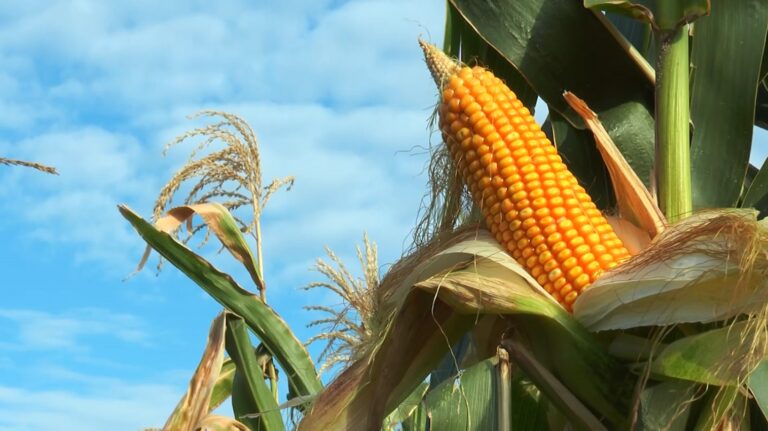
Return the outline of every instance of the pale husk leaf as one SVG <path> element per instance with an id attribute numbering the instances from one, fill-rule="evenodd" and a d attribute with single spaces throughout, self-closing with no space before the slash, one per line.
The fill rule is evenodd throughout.
<path id="1" fill-rule="evenodd" d="M 195 429 L 195 431 L 249 431 L 248 427 L 235 419 L 223 416 L 210 414 L 206 416 L 198 425 Z"/>
<path id="2" fill-rule="evenodd" d="M 620 213 L 625 218 L 634 224 L 644 229 L 653 238 L 666 228 L 666 219 L 649 192 L 625 159 L 597 117 L 596 113 L 591 110 L 583 100 L 566 91 L 564 97 L 571 107 L 582 117 L 589 128 L 594 134 L 597 147 L 607 167 L 615 190 Z"/>
<path id="3" fill-rule="evenodd" d="M 768 260 L 765 251 L 768 246 L 768 225 L 757 221 L 753 210 L 738 211 L 729 210 L 698 214 L 670 227 L 647 249 L 616 269 L 605 274 L 580 295 L 574 304 L 574 317 L 591 330 L 596 331 L 651 326 L 663 326 L 681 323 L 721 321 L 744 313 L 754 313 L 765 307 L 768 302 L 768 290 L 765 282 Z"/>

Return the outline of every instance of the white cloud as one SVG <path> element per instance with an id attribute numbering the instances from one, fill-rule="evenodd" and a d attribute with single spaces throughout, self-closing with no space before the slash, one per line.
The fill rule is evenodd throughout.
<path id="1" fill-rule="evenodd" d="M 8 431 L 39 431 L 52 429 L 85 431 L 120 430 L 133 430 L 162 426 L 178 400 L 182 394 L 183 389 L 169 385 L 153 383 L 139 383 L 131 381 L 118 381 L 108 384 L 102 384 L 84 393 L 69 390 L 23 389 L 5 386 L 0 386 L 0 429 Z"/>
<path id="2" fill-rule="evenodd" d="M 224 108 L 249 120 L 260 139 L 265 182 L 279 176 L 296 175 L 295 189 L 274 196 L 263 219 L 270 302 L 304 339 L 307 313 L 297 307 L 309 301 L 328 301 L 327 295 L 309 293 L 296 300 L 296 288 L 318 276 L 308 271 L 315 258 L 324 256 L 323 245 L 331 245 L 357 274 L 354 248 L 365 230 L 380 246 L 384 262 L 398 256 L 414 220 L 424 181 L 419 176 L 425 158 L 399 153 L 427 143 L 426 123 L 435 92 L 415 40 L 429 29 L 439 41 L 443 17 L 443 2 L 325 1 L 254 2 L 245 0 L 100 2 L 93 0 L 31 1 L 0 11 L 0 154 L 52 164 L 62 173 L 56 178 L 17 169 L 0 170 L 0 205 L 7 216 L 0 222 L 3 231 L 20 230 L 25 239 L 67 250 L 76 262 L 100 262 L 111 280 L 129 273 L 143 243 L 116 211 L 115 204 L 126 201 L 146 217 L 160 185 L 186 160 L 189 147 L 176 149 L 164 160 L 159 151 L 171 138 L 195 125 L 183 117 L 204 108 Z M 161 425 L 181 393 L 172 385 L 142 383 L 162 364 L 137 362 L 128 367 L 135 380 L 99 381 L 93 375 L 83 389 L 81 380 L 50 374 L 51 382 L 30 387 L 13 381 L 0 388 L 0 429 L 132 429 Z M 0 311 L 0 327 L 9 328 L 0 349 L 0 366 L 19 364 L 19 353 L 73 355 L 77 365 L 115 332 L 125 344 L 147 342 L 144 321 L 151 325 L 157 319 L 148 316 L 129 322 L 78 310 L 62 312 L 38 311 L 14 304 Z M 113 361 L 102 369 L 125 371 L 126 359 L 99 347 L 97 361 Z M 129 298 L 128 308 L 138 301 L 124 293 L 105 293 L 104 298 Z M 185 330 L 168 325 L 163 329 L 176 338 Z M 130 283 L 136 292 L 148 287 L 143 281 Z M 157 347 L 157 357 L 176 355 Z M 238 264 L 223 264 L 225 271 Z"/>
<path id="3" fill-rule="evenodd" d="M 191 126 L 183 117 L 204 107 L 225 106 L 249 119 L 262 140 L 265 179 L 290 174 L 298 176 L 296 190 L 272 203 L 275 213 L 305 224 L 312 224 L 311 213 L 366 211 L 392 227 L 392 216 L 403 222 L 403 197 L 415 204 L 414 181 L 422 162 L 394 153 L 427 143 L 426 124 L 434 92 L 415 39 L 427 28 L 439 33 L 443 18 L 434 5 L 372 1 L 334 4 L 291 2 L 281 4 L 242 2 L 138 2 L 111 4 L 84 0 L 73 2 L 32 2 L 19 11 L 5 12 L 9 24 L 0 29 L 0 57 L 14 60 L 0 80 L 0 94 L 7 95 L 5 110 L 11 112 L 7 126 L 19 130 L 36 130 L 32 136 L 7 143 L 5 154 L 55 165 L 63 175 L 54 179 L 9 174 L 27 195 L 19 200 L 36 238 L 78 246 L 77 261 L 105 260 L 114 268 L 120 253 L 139 242 L 113 209 L 115 203 L 127 201 L 148 210 L 160 185 L 187 155 L 179 148 L 166 160 L 159 159 L 159 148 L 173 136 Z M 359 222 L 349 226 L 350 240 L 368 227 Z M 410 227 L 401 224 L 394 235 L 401 239 Z"/>
<path id="4" fill-rule="evenodd" d="M 0 346 L 0 350 L 20 351 L 35 350 L 87 353 L 88 347 L 84 340 L 91 337 L 103 336 L 129 343 L 144 343 L 149 339 L 143 322 L 135 316 L 123 313 L 115 313 L 99 309 L 85 308 L 63 313 L 52 313 L 34 310 L 18 309 L 0 309 L 0 319 L 3 323 L 3 342 Z"/>
<path id="5" fill-rule="evenodd" d="M 344 3 L 323 12 L 323 2 L 276 6 L 267 2 L 259 4 L 242 1 L 219 2 L 215 6 L 205 2 L 164 2 L 160 6 L 151 2 L 109 3 L 82 0 L 42 2 L 9 20 L 0 31 L 0 56 L 10 72 L 0 87 L 11 89 L 5 95 L 11 106 L 25 106 L 30 97 L 56 105 L 59 117 L 70 118 L 81 113 L 110 114 L 129 121 L 145 110 L 163 109 L 173 104 L 201 104 L 255 100 L 268 100 L 277 103 L 319 101 L 340 106 L 368 106 L 378 104 L 409 106 L 430 101 L 434 90 L 425 84 L 427 76 L 415 38 L 427 29 L 440 31 L 442 16 L 431 3 L 369 1 Z M 75 112 L 67 112 L 61 104 L 75 104 Z M 38 120 L 57 116 L 49 113 Z"/>
<path id="6" fill-rule="evenodd" d="M 18 169 L 0 171 L 0 177 L 7 186 L 4 190 L 2 205 L 8 214 L 22 215 L 26 223 L 23 236 L 32 237 L 47 243 L 75 246 L 74 259 L 81 262 L 109 264 L 117 274 L 126 274 L 134 258 L 126 255 L 140 247 L 140 241 L 116 210 L 117 203 L 137 201 L 149 208 L 154 191 L 158 189 L 156 178 L 142 171 L 163 162 L 158 157 L 146 157 L 149 150 L 130 135 L 110 132 L 98 127 L 86 126 L 75 130 L 45 133 L 4 146 L 3 152 L 19 159 L 32 160 L 54 166 L 59 170 L 60 176 L 41 175 Z M 15 223 L 16 218 L 10 218 L 2 223 Z"/>

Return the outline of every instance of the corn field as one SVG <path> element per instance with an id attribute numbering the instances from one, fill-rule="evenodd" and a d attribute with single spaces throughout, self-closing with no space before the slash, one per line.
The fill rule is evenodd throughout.
<path id="1" fill-rule="evenodd" d="M 332 251 L 317 261 L 318 280 L 305 288 L 333 291 L 343 306 L 312 305 L 307 311 L 323 316 L 311 324 L 317 334 L 304 342 L 268 304 L 260 219 L 272 194 L 293 185 L 294 176 L 263 183 L 260 145 L 247 121 L 234 113 L 206 111 L 198 115 L 209 124 L 182 134 L 167 147 L 191 140 L 198 146 L 158 193 L 153 213 L 142 216 L 122 204 L 118 210 L 147 244 L 138 271 L 157 253 L 164 271 L 179 270 L 223 308 L 213 322 L 198 366 L 162 430 L 438 430 L 768 430 L 768 234 L 768 162 L 759 168 L 749 164 L 754 126 L 768 128 L 768 1 L 676 0 L 635 2 L 627 0 L 448 0 L 444 41 L 413 40 L 424 49 L 424 72 L 435 80 L 435 112 L 423 121 L 436 132 L 424 181 L 426 190 L 409 248 L 381 274 L 374 239 L 365 238 L 358 250 L 360 278 Z M 247 279 L 236 280 L 188 247 L 193 238 L 216 243 L 246 269 Z M 28 166 L 54 174 L 54 168 L 0 157 L 0 164 Z M 547 120 L 538 125 L 532 115 L 539 99 L 547 106 Z M 222 403 L 230 403 L 234 418 L 213 413 Z M 319 358 L 310 357 L 308 343 L 324 345 Z M 278 382 L 287 382 L 288 393 L 279 394 Z"/>

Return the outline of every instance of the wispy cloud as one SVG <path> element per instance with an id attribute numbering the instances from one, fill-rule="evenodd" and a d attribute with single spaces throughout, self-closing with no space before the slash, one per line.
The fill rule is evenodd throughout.
<path id="1" fill-rule="evenodd" d="M 53 429 L 86 431 L 119 430 L 134 430 L 161 426 L 182 394 L 180 388 L 170 385 L 145 382 L 115 381 L 97 385 L 83 393 L 71 390 L 21 389 L 0 385 L 0 429 L 8 431 L 40 431 Z"/>
<path id="2" fill-rule="evenodd" d="M 0 150 L 15 157 L 26 157 L 56 166 L 62 175 L 55 180 L 31 178 L 15 172 L 0 176 L 6 184 L 14 178 L 24 194 L 6 195 L 29 224 L 28 230 L 37 239 L 72 246 L 77 261 L 104 262 L 109 269 L 131 264 L 119 255 L 139 242 L 115 212 L 114 203 L 125 202 L 148 209 L 158 187 L 184 159 L 179 150 L 166 160 L 159 159 L 160 147 L 174 135 L 190 127 L 183 117 L 205 107 L 227 107 L 251 121 L 262 142 L 266 177 L 295 174 L 298 181 L 294 194 L 273 204 L 283 205 L 302 231 L 311 231 L 313 212 L 333 223 L 333 210 L 343 214 L 353 211 L 374 212 L 382 223 L 406 231 L 402 202 L 404 190 L 413 206 L 418 201 L 413 187 L 421 167 L 406 156 L 396 158 L 394 153 L 427 143 L 426 121 L 434 93 L 414 39 L 428 28 L 440 30 L 442 15 L 434 13 L 435 5 L 406 2 L 292 2 L 279 6 L 242 1 L 221 2 L 215 6 L 182 2 L 140 2 L 118 5 L 86 0 L 78 2 L 32 2 L 18 11 L 6 11 L 0 34 L 0 58 L 8 60 L 7 71 L 0 75 L 0 93 L 11 111 L 32 113 L 13 123 Z M 356 239 L 373 222 L 346 217 L 348 236 L 323 239 L 319 233 L 330 226 L 317 226 L 314 237 L 323 243 Z M 382 232 L 382 236 L 398 238 L 398 252 L 404 233 Z"/>
<path id="3" fill-rule="evenodd" d="M 441 38 L 444 2 L 299 0 L 253 2 L 249 0 L 103 2 L 95 0 L 30 0 L 0 10 L 0 154 L 55 165 L 62 175 L 50 178 L 16 169 L 0 169 L 0 231 L 9 236 L 0 255 L 19 252 L 13 241 L 24 241 L 27 251 L 50 246 L 67 259 L 43 268 L 48 272 L 71 271 L 86 263 L 95 275 L 79 305 L 64 308 L 45 300 L 49 286 L 37 286 L 39 297 L 25 296 L 0 308 L 0 368 L 16 373 L 0 386 L 0 429 L 133 429 L 162 425 L 196 364 L 198 351 L 178 345 L 191 328 L 180 326 L 160 301 L 149 303 L 137 300 L 126 291 L 147 292 L 144 277 L 131 280 L 125 289 L 101 290 L 93 283 L 111 284 L 132 270 L 144 244 L 114 209 L 117 203 L 126 202 L 146 216 L 160 185 L 185 161 L 189 147 L 175 149 L 163 160 L 160 148 L 178 134 L 201 123 L 188 122 L 184 116 L 210 107 L 237 113 L 249 121 L 260 139 L 265 180 L 294 174 L 297 180 L 293 190 L 273 197 L 263 217 L 270 302 L 304 339 L 308 336 L 302 325 L 311 316 L 299 308 L 306 302 L 328 300 L 307 294 L 296 301 L 295 289 L 316 276 L 308 270 L 316 257 L 324 256 L 323 245 L 332 246 L 354 269 L 354 248 L 365 230 L 379 243 L 383 263 L 396 258 L 414 220 L 423 185 L 419 175 L 426 157 L 407 154 L 410 149 L 428 144 L 427 123 L 435 93 L 415 40 L 420 35 Z M 172 307 L 184 307 L 185 316 L 209 317 L 214 303 L 186 285 L 176 289 Z M 164 273 L 149 293 L 165 294 L 182 278 Z M 166 367 L 182 368 L 183 379 L 154 379 Z M 166 346 L 155 345 L 161 331 L 175 340 Z M 87 288 L 67 286 L 75 296 Z M 76 367 L 81 376 L 71 374 L 65 367 Z M 228 272 L 237 263 L 225 263 Z M 18 271 L 15 280 L 27 279 Z"/>
<path id="4" fill-rule="evenodd" d="M 54 313 L 24 309 L 0 309 L 0 318 L 3 340 L 0 344 L 0 350 L 21 351 L 50 351 L 86 353 L 93 342 L 91 337 L 106 337 L 128 343 L 145 343 L 149 337 L 142 320 L 135 316 L 123 313 L 113 313 L 103 309 L 85 308 L 63 313 Z"/>

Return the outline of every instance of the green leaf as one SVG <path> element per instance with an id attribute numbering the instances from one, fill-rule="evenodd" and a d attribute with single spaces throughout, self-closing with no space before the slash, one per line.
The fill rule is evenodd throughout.
<path id="1" fill-rule="evenodd" d="M 760 213 L 759 218 L 763 217 L 768 211 L 768 159 L 766 159 L 757 174 L 752 181 L 745 195 L 741 206 L 749 208 L 749 207 L 757 209 Z"/>
<path id="2" fill-rule="evenodd" d="M 752 399 L 748 401 L 749 417 L 749 421 L 750 431 L 768 431 L 768 418 L 765 416 L 755 400 L 753 396 Z"/>
<path id="3" fill-rule="evenodd" d="M 515 363 L 531 380 L 536 386 L 568 419 L 577 429 L 598 431 L 607 429 L 601 422 L 584 404 L 590 398 L 576 395 L 570 390 L 573 386 L 566 386 L 561 380 L 562 376 L 580 380 L 580 384 L 587 385 L 591 384 L 586 376 L 571 375 L 571 376 L 556 375 L 550 371 L 551 366 L 542 361 L 548 361 L 547 356 L 538 354 L 513 337 L 502 341 L 503 345 L 510 355 L 511 362 Z M 614 424 L 617 429 L 622 429 L 626 427 L 623 418 L 613 417 Z M 556 355 L 563 363 L 562 358 L 572 359 L 571 357 Z M 617 398 L 621 398 L 621 394 L 613 394 Z"/>
<path id="4" fill-rule="evenodd" d="M 397 424 L 402 422 L 412 415 L 421 403 L 424 396 L 429 388 L 429 384 L 426 382 L 422 382 L 385 420 L 385 427 L 393 427 Z"/>
<path id="5" fill-rule="evenodd" d="M 651 368 L 652 372 L 663 376 L 717 386 L 733 386 L 737 384 L 739 379 L 745 375 L 748 363 L 745 359 L 750 353 L 748 342 L 743 342 L 744 338 L 745 323 L 738 323 L 731 326 L 713 330 L 674 341 L 661 351 L 652 363 Z"/>
<path id="6" fill-rule="evenodd" d="M 651 9 L 653 0 L 643 1 L 613 0 L 584 0 L 584 7 L 601 11 L 613 12 L 643 22 L 656 26 L 654 19 L 654 15 Z"/>
<path id="7" fill-rule="evenodd" d="M 463 362 L 464 358 L 470 352 L 470 334 L 465 334 L 460 341 L 453 346 L 450 351 L 446 354 L 438 365 L 431 371 L 429 379 L 429 385 L 430 389 L 437 386 L 444 381 L 455 376 L 461 370 L 457 368 Z"/>
<path id="8" fill-rule="evenodd" d="M 535 386 L 521 373 L 516 373 L 512 378 L 511 393 L 511 430 L 542 430 L 548 428 L 547 413 L 548 403 Z"/>
<path id="9" fill-rule="evenodd" d="M 243 289 L 228 275 L 218 270 L 205 260 L 174 239 L 171 235 L 160 231 L 137 215 L 127 207 L 121 205 L 119 209 L 121 213 L 133 226 L 146 242 L 226 308 L 242 317 L 249 326 L 274 356 L 284 370 L 293 393 L 297 395 L 311 395 L 321 391 L 322 387 L 309 354 L 284 321 L 268 306 L 257 297 Z"/>
<path id="10" fill-rule="evenodd" d="M 235 259 L 242 263 L 260 291 L 264 289 L 262 277 L 259 271 L 259 267 L 237 223 L 227 208 L 216 202 L 180 206 L 172 208 L 163 216 L 158 219 L 154 224 L 157 229 L 164 232 L 175 233 L 184 222 L 191 223 L 192 217 L 196 214 L 202 218 L 209 230 L 213 232 L 221 242 L 223 247 L 228 250 Z M 151 250 L 148 246 L 138 266 L 137 271 L 141 270 L 147 259 Z"/>
<path id="11" fill-rule="evenodd" d="M 495 75 L 501 78 L 531 112 L 534 110 L 538 96 L 531 86 L 519 72 L 500 54 L 479 35 L 453 6 L 451 3 L 447 5 L 450 34 L 446 34 L 446 47 L 444 51 L 447 55 L 457 58 L 461 61 L 470 64 L 478 63 L 493 71 Z"/>
<path id="12" fill-rule="evenodd" d="M 740 195 L 749 161 L 755 113 L 755 100 L 768 27 L 768 2 L 761 0 L 745 0 L 734 2 L 714 2 L 711 15 L 698 20 L 692 48 L 693 82 L 691 93 L 691 117 L 694 127 L 691 149 L 692 183 L 695 208 L 734 207 Z"/>
<path id="13" fill-rule="evenodd" d="M 672 380 L 659 383 L 643 390 L 640 396 L 640 410 L 639 415 L 640 429 L 650 431 L 663 429 L 670 431 L 685 431 L 685 426 L 691 411 L 692 401 L 696 398 L 699 385 L 686 381 Z"/>
<path id="14" fill-rule="evenodd" d="M 457 379 L 448 379 L 427 394 L 426 403 L 428 414 L 431 418 L 431 429 L 451 431 L 478 430 L 492 430 L 497 429 L 498 406 L 496 400 L 498 390 L 496 379 L 496 357 L 481 362 L 466 370 Z"/>
<path id="15" fill-rule="evenodd" d="M 577 113 L 571 109 L 562 97 L 563 91 L 568 90 L 585 100 L 598 115 L 619 149 L 641 179 L 649 185 L 654 151 L 653 84 L 646 74 L 612 36 L 610 32 L 592 12 L 571 0 L 537 0 L 513 2 L 502 0 L 450 0 L 480 35 L 510 62 L 526 79 L 552 110 L 559 112 L 572 124 L 583 130 L 584 123 Z"/>
<path id="16" fill-rule="evenodd" d="M 741 427 L 741 416 L 745 413 L 745 399 L 739 393 L 740 388 L 733 386 L 710 389 L 708 395 L 704 400 L 704 406 L 693 429 L 696 431 L 708 431 L 718 429 L 722 426 L 725 429 L 734 429 L 738 430 L 743 429 L 752 430 L 749 426 Z M 721 423 L 726 419 L 730 420 L 728 424 Z"/>
<path id="17" fill-rule="evenodd" d="M 650 24 L 641 22 L 626 16 L 616 13 L 610 12 L 606 12 L 605 16 L 616 29 L 623 35 L 626 40 L 634 46 L 647 62 L 649 62 L 652 68 L 656 58 L 655 49 L 654 34 Z"/>
<path id="18" fill-rule="evenodd" d="M 428 431 L 427 426 L 427 413 L 426 408 L 423 402 L 420 402 L 415 411 L 401 424 L 402 431 Z"/>
<path id="19" fill-rule="evenodd" d="M 751 374 L 748 383 L 749 388 L 756 402 L 766 419 L 768 421 L 768 360 L 763 360 Z"/>
<path id="20" fill-rule="evenodd" d="M 243 319 L 232 314 L 227 314 L 226 350 L 236 366 L 232 397 L 232 404 L 235 415 L 252 429 L 268 431 L 285 429 L 278 405 L 264 379 L 264 373 L 257 360 L 248 332 Z M 254 418 L 245 416 L 254 413 L 261 413 L 259 417 Z"/>
<path id="21" fill-rule="evenodd" d="M 226 358 L 223 363 L 218 377 L 213 388 L 209 405 L 209 411 L 213 411 L 231 396 L 233 383 L 236 367 L 231 358 Z"/>
<path id="22" fill-rule="evenodd" d="M 755 108 L 756 109 L 755 116 L 755 125 L 764 129 L 768 129 L 768 88 L 766 85 L 765 81 L 759 84 L 756 103 Z"/>
<path id="23" fill-rule="evenodd" d="M 765 50 L 764 50 L 761 64 L 760 77 L 759 76 L 760 81 L 765 81 L 768 76 L 768 49 L 767 49 Z"/>
<path id="24" fill-rule="evenodd" d="M 663 30 L 673 30 L 702 16 L 709 14 L 710 0 L 648 0 L 640 1 L 618 0 L 584 0 L 584 7 L 605 11 L 617 12 L 651 24 L 656 28 Z M 662 10 L 665 6 L 671 10 Z M 661 2 L 665 2 L 662 6 Z"/>

